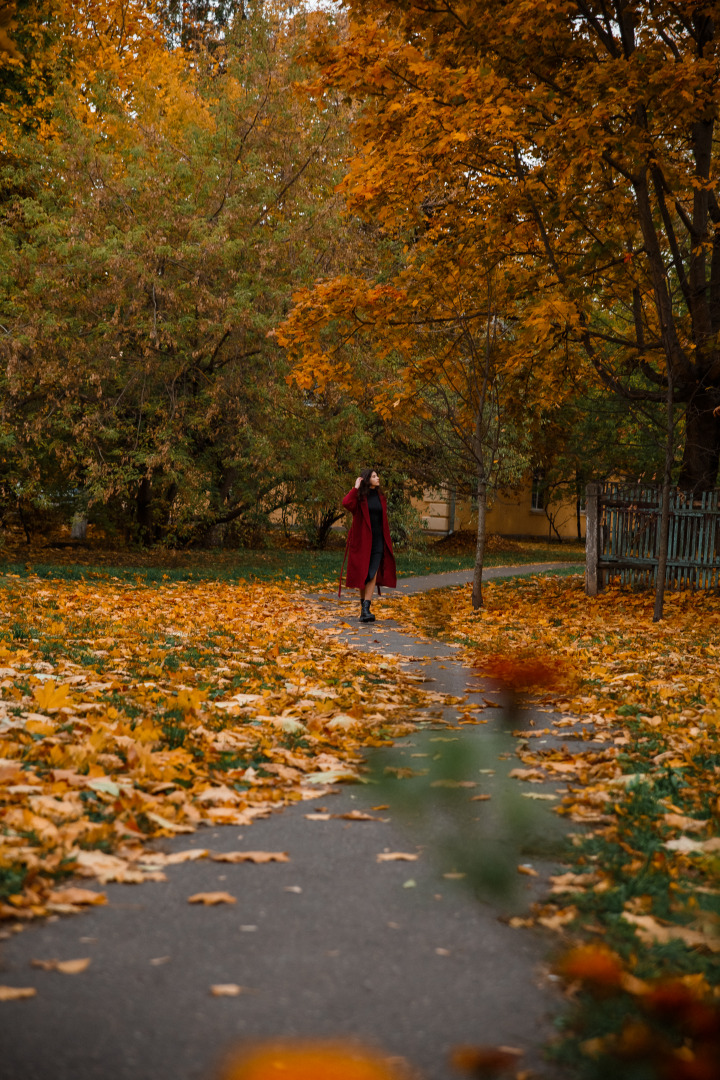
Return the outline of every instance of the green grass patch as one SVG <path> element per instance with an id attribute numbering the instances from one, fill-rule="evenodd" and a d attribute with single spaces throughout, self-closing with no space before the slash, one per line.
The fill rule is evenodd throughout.
<path id="1" fill-rule="evenodd" d="M 300 585 L 315 586 L 338 580 L 343 559 L 342 551 L 293 551 L 272 549 L 260 551 L 242 550 L 231 554 L 223 553 L 214 564 L 211 552 L 207 553 L 202 565 L 172 565 L 174 559 L 168 555 L 165 562 L 161 552 L 157 552 L 157 565 L 89 565 L 51 561 L 26 563 L 0 561 L 0 575 L 12 578 L 26 578 L 30 576 L 65 581 L 112 580 L 160 585 L 199 581 L 296 582 Z M 475 560 L 472 555 L 439 555 L 428 553 L 399 553 L 396 558 L 399 577 L 418 576 L 472 569 Z M 523 550 L 487 554 L 485 567 L 524 565 L 560 561 L 581 563 L 585 556 L 577 548 L 565 549 L 559 546 L 535 547 L 524 545 Z M 18 633 L 23 634 L 27 628 L 17 626 Z"/>

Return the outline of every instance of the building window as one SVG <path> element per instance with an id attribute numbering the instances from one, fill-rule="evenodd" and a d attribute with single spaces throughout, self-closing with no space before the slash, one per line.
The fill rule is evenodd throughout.
<path id="1" fill-rule="evenodd" d="M 533 471 L 531 494 L 531 509 L 534 511 L 544 511 L 544 506 L 545 484 L 544 486 L 545 472 L 543 469 L 537 469 Z"/>

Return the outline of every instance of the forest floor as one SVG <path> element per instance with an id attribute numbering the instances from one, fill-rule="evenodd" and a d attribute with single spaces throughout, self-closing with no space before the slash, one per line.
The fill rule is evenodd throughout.
<path id="1" fill-rule="evenodd" d="M 579 576 L 512 576 L 486 584 L 484 609 L 472 611 L 468 584 L 419 592 L 405 586 L 375 603 L 379 622 L 363 629 L 354 618 L 355 600 L 330 601 L 287 584 L 123 576 L 104 570 L 78 579 L 61 563 L 52 579 L 25 568 L 0 574 L 0 679 L 1 915 L 5 918 L 1 1006 L 16 1013 L 0 1048 L 12 1079 L 202 1077 L 234 1039 L 280 1036 L 358 1037 L 385 1048 L 381 1076 L 401 1075 L 399 1057 L 429 1080 L 452 1076 L 447 1059 L 458 1043 L 476 1044 L 454 1057 L 468 1071 L 511 1065 L 516 1075 L 549 1075 L 560 1061 L 576 1076 L 713 1077 L 718 1050 L 719 858 L 717 773 L 720 766 L 717 597 L 671 593 L 665 622 L 651 623 L 652 597 L 615 587 L 589 600 Z M 525 887 L 518 901 L 506 898 L 512 880 Z M 550 1026 L 551 1015 L 562 1018 L 562 1039 Z M 555 1066 L 540 1054 L 546 1042 Z"/>

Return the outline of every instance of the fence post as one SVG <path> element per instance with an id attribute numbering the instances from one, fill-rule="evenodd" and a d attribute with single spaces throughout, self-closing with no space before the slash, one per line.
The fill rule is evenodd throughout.
<path id="1" fill-rule="evenodd" d="M 599 485 L 595 483 L 589 483 L 586 487 L 586 579 L 585 595 L 592 596 L 597 595 L 600 587 L 598 563 L 599 559 Z"/>

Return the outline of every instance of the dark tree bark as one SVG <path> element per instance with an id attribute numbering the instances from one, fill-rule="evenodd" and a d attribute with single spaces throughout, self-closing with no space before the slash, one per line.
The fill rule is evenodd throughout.
<path id="1" fill-rule="evenodd" d="M 487 487 L 485 478 L 484 469 L 480 468 L 477 487 L 478 520 L 477 525 L 476 549 L 472 591 L 472 606 L 476 610 L 483 606 L 482 581 L 486 540 Z"/>
<path id="2" fill-rule="evenodd" d="M 153 517 L 152 512 L 152 487 L 150 478 L 146 475 L 141 481 L 137 491 L 136 502 L 136 519 L 142 539 L 147 542 L 152 540 Z"/>
<path id="3" fill-rule="evenodd" d="M 674 460 L 674 405 L 672 372 L 668 377 L 667 398 L 667 419 L 665 465 L 663 480 L 660 536 L 659 553 L 653 621 L 657 622 L 661 620 L 663 615 L 666 584 L 669 537 L 670 511 L 670 495 L 672 475 Z"/>
<path id="4" fill-rule="evenodd" d="M 720 425 L 717 419 L 713 417 L 713 409 L 717 403 L 717 397 L 706 391 L 701 389 L 689 401 L 686 408 L 686 427 L 683 457 L 678 486 L 693 492 L 711 489 L 716 485 L 720 456 Z"/>

